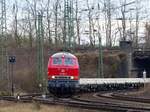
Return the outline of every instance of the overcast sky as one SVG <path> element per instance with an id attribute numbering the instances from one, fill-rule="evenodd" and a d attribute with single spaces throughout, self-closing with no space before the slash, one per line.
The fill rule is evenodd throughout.
<path id="1" fill-rule="evenodd" d="M 25 16 L 25 12 L 22 11 L 22 8 L 28 7 L 26 0 L 10 0 L 6 0 L 7 16 L 7 20 L 8 30 L 10 27 L 8 26 L 12 25 L 13 21 L 13 5 L 15 2 L 16 1 L 18 4 L 18 19 L 23 19 Z M 146 17 L 148 21 L 149 19 L 150 21 L 150 17 L 148 17 L 150 14 L 150 0 L 138 0 L 139 2 L 139 8 L 141 9 L 139 13 L 141 19 L 142 18 L 142 20 L 146 20 L 143 17 Z M 100 4 L 100 8 L 102 8 L 102 2 L 107 0 L 88 0 L 89 2 L 90 7 L 94 7 L 93 13 L 94 11 L 97 12 L 98 12 L 98 4 Z M 136 5 L 135 3 L 127 6 L 126 7 L 126 11 L 129 13 L 126 13 L 126 17 L 130 17 L 130 15 L 131 13 L 134 19 L 135 17 L 135 10 L 131 11 L 133 12 L 128 12 L 131 8 L 134 9 L 135 9 Z M 87 9 L 87 0 L 78 0 L 79 5 L 79 9 L 80 11 L 86 9 Z M 81 19 L 81 23 L 87 23 L 88 18 L 87 15 L 88 12 L 81 11 L 83 12 L 80 14 L 81 18 L 79 19 Z M 117 8 L 117 9 L 112 12 L 112 18 L 115 19 L 121 17 L 120 9 Z M 121 6 L 121 1 L 125 1 L 123 0 L 111 0 L 112 4 L 113 4 L 114 8 L 117 7 Z M 48 0 L 35 0 L 40 4 L 41 2 L 43 5 L 43 7 L 46 6 Z M 104 15 L 101 11 L 100 13 L 100 17 L 103 21 L 104 19 Z M 52 10 L 53 2 L 54 4 L 55 0 L 50 0 L 51 6 L 50 6 Z M 127 4 L 133 1 L 138 1 L 136 0 L 126 0 L 126 2 Z M 63 11 L 63 1 L 65 0 L 60 0 L 62 3 L 61 2 L 62 8 Z M 38 7 L 38 9 L 41 9 L 40 5 Z M 30 1 L 32 3 L 33 0 L 27 0 Z M 73 0 L 75 1 L 77 0 Z"/>
<path id="2" fill-rule="evenodd" d="M 7 0 L 6 1 L 8 16 L 12 13 L 13 5 L 15 2 L 16 1 L 18 2 L 18 5 L 19 9 L 20 9 L 27 6 L 26 4 L 26 0 Z M 146 9 L 150 9 L 150 0 L 138 0 L 141 8 L 143 8 L 143 11 Z M 78 0 L 80 9 L 83 10 L 81 9 L 86 9 L 87 7 L 86 1 L 88 1 L 86 0 Z M 96 10 L 96 8 L 98 3 L 101 4 L 101 2 L 105 1 L 103 0 L 88 0 L 89 1 L 90 5 L 95 7 Z M 112 2 L 113 5 L 114 3 L 114 7 L 120 6 L 120 2 L 125 0 L 111 0 Z M 131 4 L 133 5 L 129 5 L 128 4 L 127 9 L 130 8 L 135 8 L 135 4 Z M 47 1 L 48 0 L 38 0 L 36 0 L 40 2 L 40 1 L 44 4 L 45 3 L 46 5 Z M 128 3 L 133 1 L 137 1 L 135 0 L 126 0 L 127 2 Z M 51 0 L 51 4 L 52 6 L 55 0 Z M 34 0 L 27 0 L 31 2 L 32 1 Z M 145 11 L 144 13 L 149 13 Z M 61 0 L 62 2 L 65 0 Z M 150 10 L 146 10 L 148 11 Z"/>
<path id="3" fill-rule="evenodd" d="M 13 23 L 12 22 L 13 18 L 14 18 L 12 12 L 13 14 L 13 5 L 16 1 L 18 4 L 18 8 L 19 6 L 18 13 L 18 19 L 21 19 L 25 17 L 25 12 L 22 11 L 22 8 L 28 7 L 26 0 L 6 0 L 7 16 L 7 22 L 8 26 Z M 138 0 L 139 2 L 139 8 L 141 9 L 139 13 L 140 17 L 140 18 L 144 19 L 144 17 L 148 17 L 148 20 L 150 20 L 149 14 L 150 16 L 150 0 Z M 102 9 L 103 5 L 102 7 L 102 2 L 107 0 L 88 0 L 89 2 L 90 7 L 94 7 L 93 13 L 95 10 L 95 12 L 98 11 L 98 4 L 100 4 L 100 8 Z M 79 6 L 79 10 L 82 10 L 87 9 L 87 0 L 78 0 Z M 112 12 L 112 19 L 120 18 L 121 16 L 120 9 L 117 9 Z M 88 20 L 87 14 L 88 12 L 86 11 L 85 13 L 83 10 L 81 14 L 78 14 L 82 17 L 80 18 L 83 23 L 86 20 Z M 119 7 L 124 0 L 111 0 L 112 3 L 114 7 Z M 134 19 L 135 17 L 135 10 L 133 10 L 131 11 L 127 13 L 126 12 L 126 17 L 130 17 L 131 14 Z M 135 3 L 127 6 L 126 7 L 126 11 L 128 11 L 132 8 L 133 9 L 135 9 L 136 4 Z M 44 8 L 45 4 L 46 5 L 48 0 L 35 0 L 38 1 L 38 4 L 42 3 Z M 104 16 L 103 13 L 100 12 L 100 18 L 104 20 Z M 56 1 L 54 0 L 50 0 L 51 6 L 52 7 L 54 2 Z M 127 3 L 134 1 L 138 1 L 136 0 L 126 0 L 126 4 Z M 62 3 L 61 2 L 62 8 L 63 11 L 63 1 L 65 0 L 60 0 Z M 32 5 L 33 0 L 27 0 L 31 2 Z M 40 4 L 38 8 L 39 9 L 41 9 Z M 73 0 L 75 1 L 77 0 Z"/>

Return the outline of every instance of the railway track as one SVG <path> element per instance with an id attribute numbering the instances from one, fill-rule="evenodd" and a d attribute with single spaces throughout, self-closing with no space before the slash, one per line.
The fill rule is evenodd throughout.
<path id="1" fill-rule="evenodd" d="M 139 104 L 136 105 L 132 103 L 132 104 L 128 102 L 128 103 L 123 100 L 119 99 L 121 100 L 116 99 L 118 100 L 117 102 L 114 100 L 109 100 L 111 99 L 107 97 L 107 98 L 99 96 L 97 97 L 96 98 L 94 93 L 94 96 L 95 98 L 87 100 L 86 98 L 74 98 L 77 100 L 84 102 L 89 102 L 93 103 L 93 104 L 98 106 L 98 105 L 102 107 L 103 109 L 115 111 L 115 112 L 117 111 L 121 111 L 119 112 L 123 111 L 128 112 L 126 111 L 132 112 L 130 111 L 135 112 L 149 112 L 150 110 L 150 105 L 148 104 L 144 104 L 140 106 Z M 145 105 L 147 106 L 144 106 Z"/>
<path id="2" fill-rule="evenodd" d="M 115 103 L 113 104 L 118 104 L 119 102 L 119 105 L 128 106 L 132 108 L 133 106 L 133 108 L 137 108 L 138 111 L 143 108 L 144 109 L 149 109 L 146 111 L 149 111 L 150 105 L 150 99 L 139 97 L 130 96 L 127 94 L 122 93 L 124 92 L 118 93 L 114 92 L 116 93 L 101 94 L 94 94 L 95 97 L 100 99 L 104 101 L 110 100 L 108 101 Z M 147 110 L 143 110 L 142 112 L 144 111 L 144 112 Z"/>
<path id="3" fill-rule="evenodd" d="M 110 93 L 108 94 L 95 94 L 95 96 L 103 97 L 104 98 L 113 99 L 120 100 L 129 101 L 143 103 L 149 103 L 150 105 L 150 99 L 148 98 L 137 97 L 131 96 L 127 94 L 121 93 Z"/>
<path id="4" fill-rule="evenodd" d="M 0 98 L 1 100 L 5 100 L 19 102 L 28 102 L 30 103 L 34 101 L 34 102 L 38 102 L 43 104 L 60 105 L 70 106 L 75 107 L 84 108 L 100 110 L 105 110 L 119 112 L 149 112 L 150 110 L 150 106 L 138 106 L 131 105 L 124 103 L 118 103 L 114 101 L 114 102 L 110 100 L 111 98 L 106 95 L 98 95 L 100 94 L 95 95 L 91 95 L 96 98 L 97 97 L 98 97 L 96 101 L 94 100 L 89 99 L 89 100 L 84 98 L 81 96 L 76 96 L 72 98 L 59 98 L 55 99 L 54 97 L 47 95 L 44 97 L 40 94 L 30 94 L 28 95 L 23 95 L 15 97 L 13 96 L 1 96 Z M 146 105 L 149 105 L 148 102 L 143 102 L 141 103 L 146 103 Z M 120 99 L 116 99 L 121 101 L 121 97 Z M 103 96 L 107 96 L 107 99 L 106 97 Z M 105 101 L 104 99 L 105 98 Z"/>

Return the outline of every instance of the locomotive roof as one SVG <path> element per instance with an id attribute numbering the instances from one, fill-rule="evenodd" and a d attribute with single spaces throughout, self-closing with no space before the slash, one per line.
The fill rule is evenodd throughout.
<path id="1" fill-rule="evenodd" d="M 62 56 L 66 57 L 71 58 L 76 58 L 73 54 L 66 52 L 58 52 L 60 53 L 56 53 L 51 56 L 52 57 L 64 57 Z"/>

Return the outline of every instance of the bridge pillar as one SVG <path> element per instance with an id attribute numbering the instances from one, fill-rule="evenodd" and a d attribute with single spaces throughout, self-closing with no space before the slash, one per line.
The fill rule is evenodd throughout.
<path id="1" fill-rule="evenodd" d="M 126 75 L 125 77 L 133 77 L 131 71 L 132 73 L 132 64 L 133 66 L 132 61 L 132 41 L 120 41 L 120 49 L 125 52 L 127 56 L 126 63 L 126 67 L 124 68 L 125 70 L 124 71 Z"/>

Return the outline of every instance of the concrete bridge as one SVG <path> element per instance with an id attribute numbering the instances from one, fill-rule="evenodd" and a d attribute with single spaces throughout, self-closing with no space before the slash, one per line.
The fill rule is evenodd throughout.
<path id="1" fill-rule="evenodd" d="M 137 48 L 132 47 L 132 42 L 128 41 L 121 41 L 120 44 L 121 51 L 122 49 L 125 53 L 126 51 L 127 57 L 127 68 L 128 76 L 126 77 L 134 78 L 138 78 L 143 77 L 143 72 L 146 71 L 146 77 L 150 77 L 150 48 L 145 48 L 141 47 Z"/>

